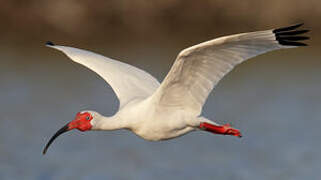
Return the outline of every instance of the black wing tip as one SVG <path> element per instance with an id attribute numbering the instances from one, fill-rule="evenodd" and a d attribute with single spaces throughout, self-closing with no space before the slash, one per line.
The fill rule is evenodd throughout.
<path id="1" fill-rule="evenodd" d="M 300 42 L 290 41 L 282 40 L 278 40 L 279 44 L 286 46 L 308 46 L 308 44 Z"/>
<path id="2" fill-rule="evenodd" d="M 293 30 L 299 28 L 297 27 L 302 27 L 300 26 L 304 25 L 304 23 L 298 23 L 300 24 L 291 25 L 293 26 L 284 27 L 276 29 L 273 30 L 273 33 L 275 33 L 287 31 Z"/>
<path id="3" fill-rule="evenodd" d="M 287 31 L 274 33 L 279 36 L 283 36 L 298 35 L 303 34 L 311 31 L 309 30 L 296 30 L 292 31 Z"/>
<path id="4" fill-rule="evenodd" d="M 299 41 L 301 41 L 311 39 L 307 36 L 296 36 L 299 35 L 309 32 L 311 30 L 296 30 L 297 28 L 302 26 L 305 23 L 301 23 L 299 24 L 298 24 L 286 27 L 275 29 L 273 31 L 279 44 L 286 46 L 309 46 L 306 44 Z"/>
<path id="5" fill-rule="evenodd" d="M 277 35 L 276 38 L 276 40 L 281 40 L 294 41 L 298 41 L 311 39 L 309 37 L 305 36 L 281 36 Z"/>
<path id="6" fill-rule="evenodd" d="M 52 43 L 54 42 L 48 41 L 46 43 L 47 46 L 54 46 L 56 44 Z"/>

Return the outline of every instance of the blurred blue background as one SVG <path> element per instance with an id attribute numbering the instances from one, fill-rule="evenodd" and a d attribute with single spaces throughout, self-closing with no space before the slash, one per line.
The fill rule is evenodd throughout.
<path id="1" fill-rule="evenodd" d="M 4 0 L 0 8 L 0 53 L 1 63 L 0 72 L 0 179 L 6 180 L 17 179 L 55 180 L 60 179 L 123 179 L 146 180 L 170 179 L 235 180 L 278 179 L 283 180 L 320 179 L 321 157 L 320 129 L 321 125 L 321 69 L 320 34 L 321 2 L 314 0 L 257 1 L 253 0 L 245 2 L 219 1 L 195 1 L 169 0 L 154 2 L 144 0 L 132 1 L 79 1 L 73 0 L 41 1 L 30 0 L 24 1 Z M 149 72 L 161 81 L 165 76 L 179 51 L 190 46 L 219 36 L 286 26 L 305 21 L 305 28 L 312 29 L 309 47 L 276 51 L 256 57 L 240 65 L 223 79 L 211 94 L 203 110 L 204 115 L 221 123 L 231 122 L 234 127 L 241 129 L 244 136 L 241 140 L 233 137 L 213 135 L 205 132 L 194 132 L 180 138 L 161 142 L 146 142 L 128 131 L 98 132 L 85 132 L 73 131 L 58 138 L 44 157 L 41 153 L 42 149 L 54 132 L 74 118 L 77 112 L 86 109 L 92 109 L 109 116 L 117 111 L 118 102 L 111 88 L 93 72 L 73 62 L 61 53 L 45 47 L 44 43 L 48 40 L 61 44 L 87 49 L 138 67 Z"/>

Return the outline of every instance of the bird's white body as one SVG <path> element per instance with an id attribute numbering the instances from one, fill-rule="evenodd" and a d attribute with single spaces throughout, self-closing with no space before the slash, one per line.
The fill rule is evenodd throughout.
<path id="1" fill-rule="evenodd" d="M 145 99 L 136 99 L 129 103 L 117 112 L 114 116 L 110 117 L 106 117 L 96 114 L 96 116 L 92 122 L 93 126 L 93 130 L 109 130 L 126 129 L 130 130 L 136 134 L 144 139 L 152 141 L 164 140 L 176 137 L 184 134 L 193 130 L 198 126 L 200 122 L 200 118 L 197 117 L 184 110 L 175 110 L 169 109 L 162 111 L 159 109 L 155 108 L 155 102 L 153 102 L 152 98 L 147 98 Z M 92 112 L 93 114 L 96 112 Z"/>
<path id="2" fill-rule="evenodd" d="M 291 31 L 299 26 L 294 26 L 286 28 L 246 33 L 228 36 L 212 40 L 183 50 L 178 56 L 167 76 L 161 84 L 153 77 L 145 71 L 132 66 L 103 56 L 92 52 L 75 48 L 55 45 L 51 43 L 47 45 L 63 52 L 74 61 L 83 65 L 94 71 L 110 84 L 117 96 L 120 102 L 119 111 L 114 115 L 110 117 L 105 117 L 94 111 L 86 111 L 91 113 L 93 117 L 91 122 L 92 130 L 107 130 L 128 129 L 144 139 L 153 141 L 169 139 L 180 136 L 194 130 L 200 129 L 200 123 L 205 122 L 214 125 L 219 125 L 204 117 L 200 117 L 203 106 L 209 94 L 219 81 L 238 64 L 250 58 L 273 50 L 304 45 L 306 44 L 295 41 L 305 39 L 302 37 L 289 36 L 306 32 L 305 30 L 301 31 Z"/>

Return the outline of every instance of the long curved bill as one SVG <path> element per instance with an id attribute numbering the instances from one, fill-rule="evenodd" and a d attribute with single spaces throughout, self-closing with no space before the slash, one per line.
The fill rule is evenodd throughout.
<path id="1" fill-rule="evenodd" d="M 45 155 L 47 151 L 47 150 L 54 140 L 60 135 L 70 130 L 68 126 L 69 123 L 67 124 L 57 131 L 51 138 L 48 142 L 43 150 L 43 155 Z"/>

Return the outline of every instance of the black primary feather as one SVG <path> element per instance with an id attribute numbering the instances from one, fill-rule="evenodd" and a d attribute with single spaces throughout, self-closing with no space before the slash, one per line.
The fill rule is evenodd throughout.
<path id="1" fill-rule="evenodd" d="M 52 46 L 56 45 L 53 43 L 54 42 L 48 41 L 47 40 L 46 45 Z"/>
<path id="2" fill-rule="evenodd" d="M 297 24 L 292 26 L 280 28 L 273 30 L 273 34 L 274 33 L 279 44 L 287 46 L 306 46 L 308 45 L 299 41 L 310 39 L 306 36 L 299 36 L 302 34 L 309 32 L 309 30 L 294 30 L 303 25 L 303 23 L 301 23 L 301 24 Z"/>

